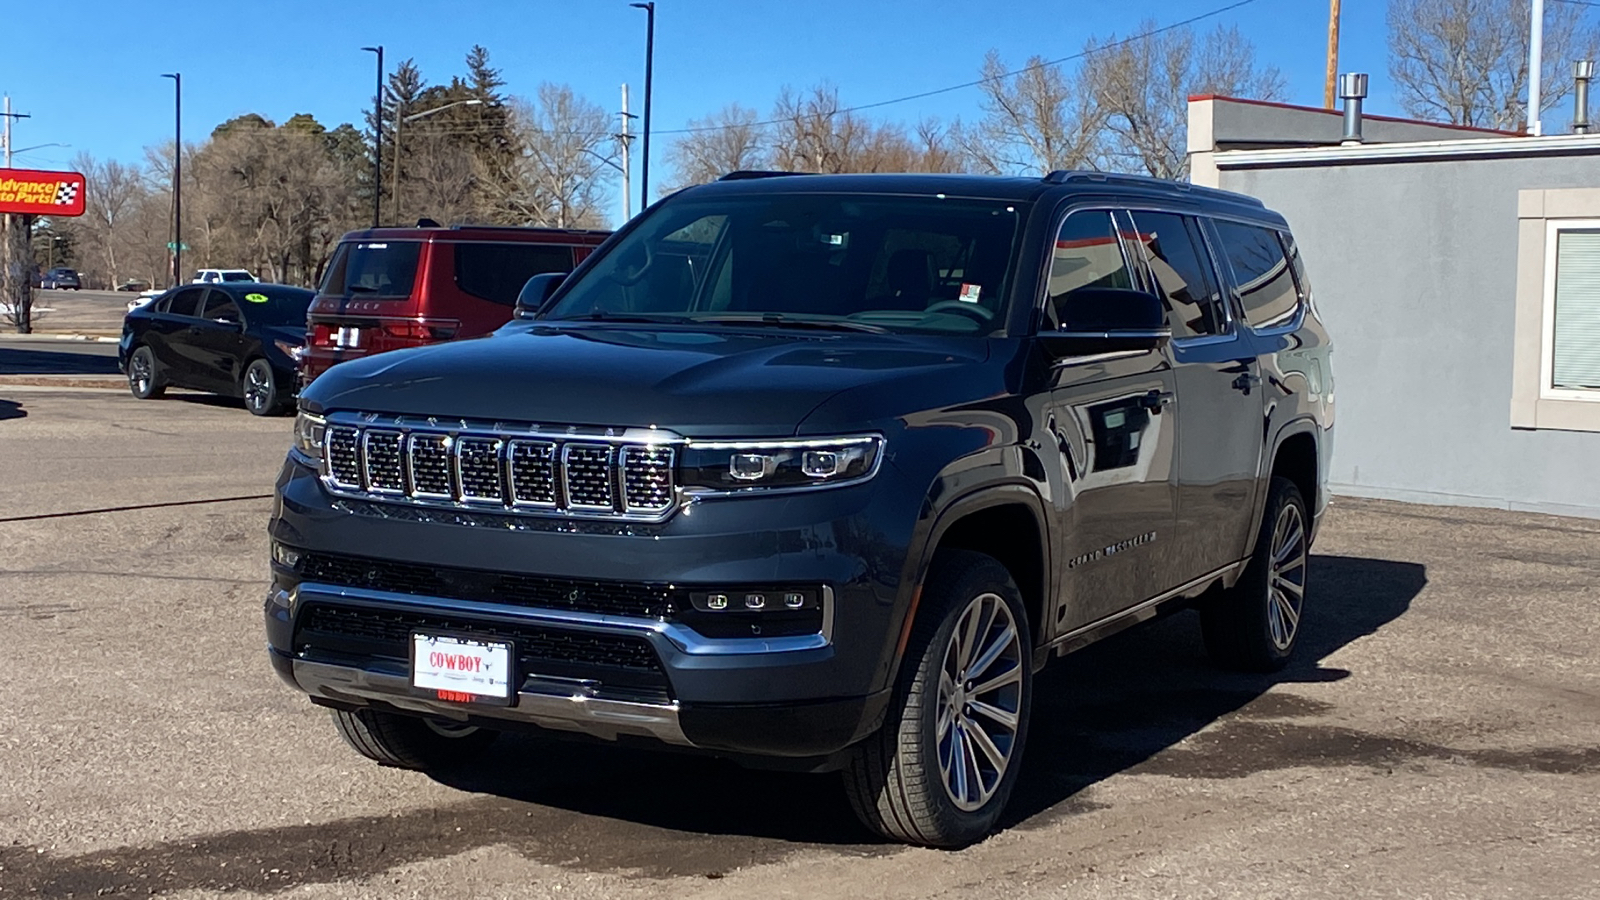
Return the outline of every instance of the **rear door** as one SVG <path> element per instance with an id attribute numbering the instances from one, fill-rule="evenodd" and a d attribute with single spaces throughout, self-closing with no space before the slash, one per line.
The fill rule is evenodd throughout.
<path id="1" fill-rule="evenodd" d="M 1062 604 L 1049 625 L 1061 635 L 1109 616 L 1174 587 L 1172 552 L 1177 499 L 1175 490 L 1176 418 L 1161 401 L 1174 393 L 1173 367 L 1161 351 L 1054 360 L 1046 414 L 1063 488 L 1057 498 L 1058 534 L 1062 535 L 1058 576 Z M 1059 329 L 1060 309 L 1078 288 L 1140 288 L 1138 271 L 1108 209 L 1078 209 L 1069 215 L 1054 237 L 1042 331 Z"/>
<path id="2" fill-rule="evenodd" d="M 197 324 L 196 317 L 205 289 L 197 286 L 181 288 L 154 302 L 145 339 L 170 382 L 182 385 L 193 385 L 196 377 L 192 370 L 192 357 L 188 355 L 186 348 L 191 328 Z"/>
<path id="3" fill-rule="evenodd" d="M 243 363 L 243 355 L 246 348 L 241 311 L 231 295 L 221 289 L 211 288 L 206 293 L 198 323 L 191 332 L 189 348 L 193 358 L 197 377 L 203 380 L 203 387 L 226 393 L 238 390 L 238 375 Z"/>
<path id="4" fill-rule="evenodd" d="M 1206 576 L 1240 559 L 1249 540 L 1261 463 L 1264 421 L 1264 402 L 1254 344 L 1236 321 L 1203 219 L 1175 211 L 1134 210 L 1132 214 L 1145 262 L 1168 307 L 1179 414 L 1177 526 L 1172 547 L 1181 583 Z"/>
<path id="5" fill-rule="evenodd" d="M 457 338 L 488 333 L 511 320 L 517 295 L 528 279 L 537 274 L 572 271 L 575 265 L 573 247 L 563 244 L 460 242 L 454 245 L 454 286 L 466 298 L 457 307 L 430 301 L 430 310 L 424 314 L 434 318 L 453 319 L 460 322 Z M 448 245 L 436 244 L 436 249 Z"/>

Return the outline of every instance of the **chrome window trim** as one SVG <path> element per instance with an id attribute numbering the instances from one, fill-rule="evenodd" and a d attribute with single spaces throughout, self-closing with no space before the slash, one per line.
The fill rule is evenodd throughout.
<path id="1" fill-rule="evenodd" d="M 1108 215 L 1123 259 L 1123 263 L 1132 280 L 1141 282 L 1147 280 L 1142 266 L 1135 266 L 1122 234 L 1118 213 L 1126 210 L 1115 204 L 1107 205 L 1097 200 L 1084 205 L 1070 206 L 1056 218 L 1049 233 L 1051 244 L 1044 254 L 1038 277 L 1038 296 L 1035 302 L 1033 316 L 1035 320 L 1034 334 L 1050 333 L 1043 327 L 1049 315 L 1049 274 L 1054 262 L 1054 242 L 1059 240 L 1061 231 L 1071 216 L 1085 212 L 1103 212 Z M 1148 289 L 1147 285 L 1140 289 Z"/>
<path id="2" fill-rule="evenodd" d="M 1125 209 L 1137 230 L 1137 214 L 1141 211 L 1154 214 L 1177 215 L 1195 220 L 1198 230 L 1200 251 L 1205 255 L 1217 292 L 1217 301 L 1222 310 L 1225 330 L 1216 334 L 1198 335 L 1172 338 L 1176 346 L 1195 346 L 1237 339 L 1240 331 L 1234 303 L 1231 277 L 1225 277 L 1209 223 L 1215 216 L 1197 209 L 1148 203 L 1129 204 Z M 1141 258 L 1148 269 L 1148 260 L 1141 251 Z M 1157 295 L 1163 295 L 1158 286 Z M 1226 275 L 1231 276 L 1231 269 Z"/>

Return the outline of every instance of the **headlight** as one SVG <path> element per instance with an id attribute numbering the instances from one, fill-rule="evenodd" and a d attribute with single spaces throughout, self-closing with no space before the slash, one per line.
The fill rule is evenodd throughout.
<path id="1" fill-rule="evenodd" d="M 686 493 L 697 494 L 836 486 L 864 481 L 875 474 L 882 457 L 883 438 L 874 435 L 831 438 L 760 441 L 690 442 L 683 448 L 680 481 Z"/>
<path id="2" fill-rule="evenodd" d="M 274 340 L 274 345 L 283 353 L 298 363 L 305 354 L 306 348 L 304 345 L 282 340 Z"/>
<path id="3" fill-rule="evenodd" d="M 294 425 L 292 451 L 307 464 L 315 467 L 321 465 L 326 427 L 326 422 L 323 418 L 302 411 L 297 414 Z"/>

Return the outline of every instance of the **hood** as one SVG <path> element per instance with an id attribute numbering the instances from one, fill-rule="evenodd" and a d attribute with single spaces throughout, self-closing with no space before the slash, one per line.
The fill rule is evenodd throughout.
<path id="1" fill-rule="evenodd" d="M 536 324 L 501 330 L 491 336 L 381 354 L 336 365 L 314 381 L 301 397 L 315 409 L 596 426 L 656 426 L 698 436 L 788 436 L 811 411 L 839 392 L 864 385 L 983 362 L 987 355 L 987 341 L 968 337 L 722 330 L 635 330 L 607 325 L 557 326 Z"/>

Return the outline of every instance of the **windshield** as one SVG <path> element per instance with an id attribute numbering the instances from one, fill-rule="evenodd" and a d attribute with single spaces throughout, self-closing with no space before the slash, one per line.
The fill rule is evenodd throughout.
<path id="1" fill-rule="evenodd" d="M 1004 201 L 856 194 L 766 194 L 680 199 L 658 207 L 567 290 L 544 318 L 657 318 L 661 320 L 989 335 L 1004 325 L 1001 309 L 1010 278 L 1021 205 Z"/>
<path id="2" fill-rule="evenodd" d="M 242 293 L 231 293 L 245 311 L 251 323 L 272 326 L 297 326 L 302 328 L 306 325 L 308 308 L 315 295 L 312 291 L 294 287 L 262 284 L 246 290 Z"/>
<path id="3" fill-rule="evenodd" d="M 254 281 L 254 278 L 248 272 L 242 271 L 225 271 L 221 273 L 223 282 L 243 282 Z"/>
<path id="4" fill-rule="evenodd" d="M 412 292 L 421 244 L 413 241 L 378 241 L 374 242 L 350 242 L 341 244 L 329 268 L 321 288 L 323 294 L 347 296 L 357 294 L 379 297 L 407 297 Z"/>

